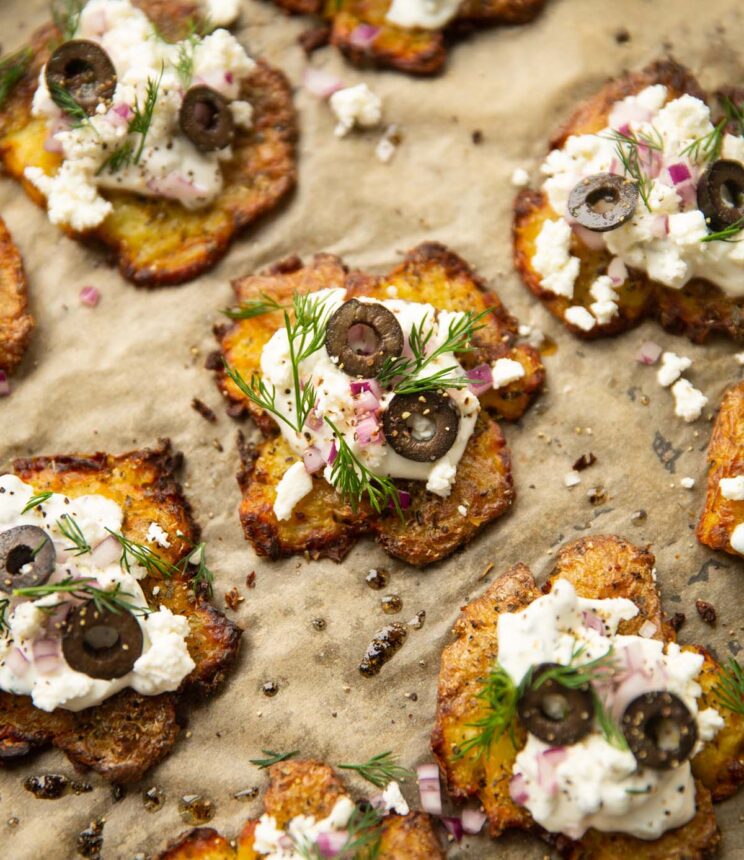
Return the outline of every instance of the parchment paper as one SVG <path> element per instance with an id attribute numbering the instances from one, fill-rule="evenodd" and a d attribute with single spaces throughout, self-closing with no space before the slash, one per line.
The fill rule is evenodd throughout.
<path id="1" fill-rule="evenodd" d="M 705 86 L 742 82 L 744 22 L 740 0 L 551 0 L 543 17 L 525 28 L 486 31 L 454 49 L 444 78 L 416 81 L 397 74 L 353 71 L 329 48 L 312 60 L 352 83 L 365 80 L 384 98 L 386 121 L 400 123 L 405 138 L 392 165 L 381 165 L 374 157 L 377 132 L 336 140 L 329 108 L 298 87 L 306 61 L 295 39 L 309 21 L 286 18 L 268 3 L 244 0 L 240 35 L 251 51 L 284 68 L 296 87 L 302 129 L 299 191 L 288 207 L 237 244 L 218 270 L 182 288 L 137 291 L 85 249 L 64 237 L 9 179 L 0 179 L 0 209 L 25 257 L 38 330 L 10 397 L 0 401 L 0 464 L 18 455 L 97 450 L 121 451 L 169 437 L 187 456 L 185 484 L 208 543 L 211 565 L 218 575 L 217 602 L 234 585 L 246 599 L 233 615 L 246 629 L 241 656 L 223 694 L 195 710 L 173 753 L 117 804 L 104 781 L 92 774 L 93 793 L 52 801 L 37 800 L 22 787 L 26 776 L 50 772 L 75 773 L 61 753 L 52 750 L 0 775 L 0 855 L 15 860 L 75 857 L 76 835 L 95 817 L 105 816 L 105 860 L 153 854 L 185 828 L 176 804 L 182 794 L 204 793 L 217 805 L 213 825 L 230 836 L 263 807 L 260 798 L 248 804 L 232 799 L 232 793 L 267 781 L 248 761 L 264 748 L 291 750 L 334 763 L 356 761 L 390 748 L 409 766 L 427 760 L 440 655 L 460 606 L 486 587 L 478 577 L 491 561 L 494 575 L 522 560 L 543 578 L 560 543 L 588 533 L 614 532 L 654 547 L 665 607 L 688 615 L 680 639 L 712 645 L 721 657 L 740 652 L 743 562 L 702 549 L 694 540 L 694 524 L 703 500 L 709 420 L 687 425 L 673 415 L 673 399 L 633 357 L 640 343 L 649 338 L 695 360 L 689 378 L 709 396 L 711 414 L 724 388 L 742 373 L 729 342 L 696 347 L 649 324 L 620 338 L 584 345 L 573 339 L 526 293 L 512 269 L 510 251 L 511 173 L 519 165 L 535 173 L 549 134 L 578 101 L 610 77 L 670 51 L 699 74 Z M 442 241 L 476 265 L 522 322 L 534 322 L 558 341 L 558 353 L 546 359 L 549 389 L 521 422 L 505 429 L 512 453 L 518 498 L 512 513 L 488 529 L 465 553 L 428 571 L 407 570 L 369 542 L 361 543 L 343 564 L 257 561 L 237 522 L 235 422 L 226 416 L 203 359 L 214 346 L 210 328 L 231 298 L 229 280 L 291 254 L 329 250 L 353 264 L 384 272 L 409 248 L 428 238 Z M 356 667 L 372 635 L 391 619 L 379 607 L 386 592 L 402 596 L 401 622 L 425 609 L 426 621 L 375 679 L 363 679 Z M 2 0 L 2 48 L 11 50 L 46 17 L 46 0 Z M 546 847 L 532 838 L 509 836 L 498 842 L 469 838 L 450 856 L 524 858 L 546 857 Z M 717 807 L 727 858 L 744 857 L 744 797 Z M 572 491 L 562 481 L 577 457 L 591 450 L 598 460 Z M 156 784 L 166 790 L 167 802 L 158 813 L 145 812 L 140 792 Z M 380 565 L 391 572 L 389 588 L 375 593 L 363 582 L 367 570 Z M 695 598 L 713 601 L 720 617 L 714 630 L 697 619 Z M 79 305 L 78 292 L 85 283 L 100 287 L 104 299 L 95 311 Z M 220 421 L 212 426 L 190 408 L 194 395 L 216 408 Z M 278 695 L 267 699 L 259 688 L 267 679 L 279 683 Z M 586 493 L 604 486 L 607 500 L 593 507 Z M 631 513 L 643 507 L 649 516 L 640 526 L 631 524 Z M 256 570 L 256 588 L 245 589 L 245 575 Z M 679 486 L 683 476 L 696 478 L 692 492 Z M 620 45 L 614 35 L 626 28 L 631 40 Z M 317 616 L 328 622 L 322 633 L 311 626 Z M 483 131 L 482 145 L 471 142 L 475 129 Z"/>

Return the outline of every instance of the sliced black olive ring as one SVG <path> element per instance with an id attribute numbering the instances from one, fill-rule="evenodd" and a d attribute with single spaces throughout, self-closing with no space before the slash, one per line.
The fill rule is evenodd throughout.
<path id="1" fill-rule="evenodd" d="M 615 174 L 599 173 L 582 179 L 569 194 L 568 209 L 571 215 L 579 224 L 590 230 L 597 232 L 605 232 L 618 228 L 632 218 L 637 206 L 639 194 L 637 186 L 634 182 Z"/>
<path id="2" fill-rule="evenodd" d="M 338 367 L 349 376 L 373 378 L 380 372 L 387 358 L 396 358 L 401 355 L 403 347 L 403 332 L 393 313 L 379 303 L 360 302 L 352 298 L 339 307 L 332 315 L 327 326 L 325 346 L 330 357 L 338 360 Z"/>
<path id="3" fill-rule="evenodd" d="M 110 101 L 114 96 L 117 80 L 116 70 L 108 54 L 96 43 L 86 40 L 70 40 L 62 44 L 54 51 L 47 64 L 45 74 L 47 86 L 54 97 L 54 88 L 61 88 L 68 91 L 77 104 L 90 116 L 94 115 L 99 104 Z"/>
<path id="4" fill-rule="evenodd" d="M 519 717 L 527 730 L 546 743 L 557 745 L 567 745 L 577 743 L 591 731 L 595 712 L 594 699 L 590 685 L 586 684 L 576 688 L 565 687 L 553 678 L 542 679 L 546 672 L 558 667 L 558 663 L 543 663 L 534 669 L 530 685 L 520 698 L 517 707 Z"/>
<path id="5" fill-rule="evenodd" d="M 398 394 L 391 399 L 383 416 L 383 428 L 386 441 L 394 451 L 407 459 L 419 462 L 432 462 L 445 455 L 454 443 L 458 433 L 460 420 L 459 411 L 450 397 L 442 392 L 430 392 L 418 394 Z"/>
<path id="6" fill-rule="evenodd" d="M 56 553 L 52 539 L 44 530 L 35 526 L 27 525 L 12 528 L 0 533 L 0 591 L 10 593 L 15 589 L 42 585 L 48 580 L 55 568 Z"/>
<path id="7" fill-rule="evenodd" d="M 97 609 L 93 601 L 89 601 L 77 607 L 68 614 L 63 632 L 62 645 L 64 657 L 71 668 L 93 678 L 109 680 L 121 677 L 129 673 L 143 651 L 143 636 L 141 628 L 135 616 L 127 611 L 115 612 Z"/>
<path id="8" fill-rule="evenodd" d="M 184 135 L 202 152 L 208 152 L 224 148 L 233 142 L 234 134 L 234 122 L 229 103 L 219 92 L 205 85 L 197 85 L 189 89 L 184 97 L 179 114 L 179 124 Z"/>
<path id="9" fill-rule="evenodd" d="M 657 770 L 664 770 L 677 767 L 689 758 L 697 740 L 697 725 L 694 717 L 681 699 L 670 691 L 657 691 L 640 695 L 628 705 L 621 720 L 621 727 L 631 751 L 641 766 Z"/>
<path id="10" fill-rule="evenodd" d="M 724 230 L 744 218 L 744 166 L 738 162 L 727 160 L 717 160 L 707 169 L 700 179 L 697 190 L 697 201 L 699 209 L 703 212 L 707 224 L 714 231 Z"/>

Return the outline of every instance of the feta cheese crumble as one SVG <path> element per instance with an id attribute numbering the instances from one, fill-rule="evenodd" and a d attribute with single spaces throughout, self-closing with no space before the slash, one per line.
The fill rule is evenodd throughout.
<path id="1" fill-rule="evenodd" d="M 362 83 L 355 86 L 348 87 L 335 91 L 330 98 L 330 105 L 338 121 L 335 131 L 336 136 L 343 137 L 347 135 L 355 128 L 371 128 L 379 125 L 382 119 L 382 100 L 370 89 L 366 83 Z"/>
<path id="2" fill-rule="evenodd" d="M 154 543 L 163 548 L 169 548 L 171 545 L 167 532 L 157 523 L 153 522 L 150 525 L 146 534 L 146 540 Z"/>
<path id="3" fill-rule="evenodd" d="M 290 518 L 294 508 L 305 496 L 311 492 L 313 485 L 312 477 L 307 471 L 302 460 L 291 465 L 282 477 L 277 487 L 276 496 L 273 508 L 278 520 L 286 520 Z"/>
<path id="4" fill-rule="evenodd" d="M 568 307 L 564 314 L 566 321 L 586 332 L 590 331 L 595 327 L 597 320 L 585 307 L 576 305 Z"/>
<path id="5" fill-rule="evenodd" d="M 683 477 L 680 481 L 681 487 L 688 489 L 693 489 L 695 486 L 695 479 L 691 477 Z"/>
<path id="6" fill-rule="evenodd" d="M 728 500 L 744 500 L 744 475 L 740 475 L 734 477 L 726 478 L 722 478 L 719 483 L 719 488 L 723 497 Z"/>
<path id="7" fill-rule="evenodd" d="M 513 359 L 501 358 L 496 361 L 492 367 L 492 372 L 493 388 L 497 390 L 523 378 L 525 374 L 524 366 L 519 362 Z"/>
<path id="8" fill-rule="evenodd" d="M 518 167 L 514 169 L 514 170 L 511 176 L 511 182 L 514 187 L 521 188 L 527 186 L 529 183 L 529 174 L 524 168 Z"/>
<path id="9" fill-rule="evenodd" d="M 680 378 L 683 372 L 692 367 L 692 361 L 688 357 L 680 356 L 672 352 L 664 352 L 661 357 L 662 364 L 657 373 L 657 380 L 659 384 L 664 387 L 669 387 Z"/>
<path id="10" fill-rule="evenodd" d="M 737 552 L 744 555 L 744 523 L 736 525 L 730 536 L 730 543 L 732 548 Z"/>
<path id="11" fill-rule="evenodd" d="M 36 165 L 27 167 L 24 175 L 46 198 L 50 221 L 83 233 L 100 225 L 113 209 L 105 190 L 129 191 L 149 197 L 162 197 L 175 200 L 188 209 L 198 209 L 210 205 L 223 189 L 222 163 L 233 158 L 230 146 L 215 152 L 201 152 L 180 132 L 179 111 L 187 88 L 194 84 L 206 84 L 229 100 L 238 127 L 250 127 L 252 109 L 249 103 L 239 100 L 241 84 L 256 65 L 235 38 L 222 28 L 204 37 L 195 36 L 174 45 L 159 38 L 149 18 L 128 0 L 91 0 L 83 7 L 74 38 L 95 42 L 105 50 L 117 71 L 117 84 L 111 104 L 100 104 L 98 112 L 76 127 L 51 98 L 42 67 L 32 106 L 32 114 L 46 121 L 48 136 L 45 148 L 60 152 L 61 164 L 52 175 Z M 136 107 L 146 103 L 148 85 L 159 81 L 152 119 L 138 163 L 133 156 L 117 170 L 110 169 L 107 159 L 118 149 L 129 145 L 133 153 L 140 149 L 141 135 L 128 129 Z M 231 21 L 238 11 L 237 0 L 209 0 L 214 21 Z M 193 67 L 186 81 L 178 65 L 185 52 Z"/>
<path id="12" fill-rule="evenodd" d="M 700 391 L 693 386 L 687 379 L 682 378 L 674 383 L 671 390 L 675 400 L 675 414 L 690 423 L 698 419 L 709 399 Z"/>
<path id="13" fill-rule="evenodd" d="M 455 17 L 461 4 L 461 0 L 393 0 L 386 14 L 386 20 L 390 23 L 403 28 L 419 28 L 427 30 L 440 30 Z"/>

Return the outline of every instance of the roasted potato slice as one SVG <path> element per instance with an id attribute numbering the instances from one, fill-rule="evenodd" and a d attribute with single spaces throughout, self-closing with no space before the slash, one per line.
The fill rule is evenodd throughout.
<path id="1" fill-rule="evenodd" d="M 167 578 L 150 575 L 140 582 L 151 606 L 165 605 L 175 613 L 186 615 L 192 628 L 187 644 L 196 666 L 177 693 L 143 696 L 128 688 L 97 706 L 76 713 L 59 708 L 49 714 L 33 707 L 30 697 L 0 693 L 0 764 L 51 744 L 61 749 L 77 765 L 91 768 L 116 783 L 134 782 L 169 752 L 179 732 L 175 709 L 181 694 L 188 691 L 204 694 L 214 691 L 237 654 L 242 631 L 211 605 L 204 594 L 193 590 L 188 567 L 184 573 Z M 174 566 L 183 560 L 198 537 L 198 528 L 192 519 L 191 508 L 174 477 L 182 459 L 165 440 L 158 449 L 135 451 L 117 456 L 103 454 L 44 457 L 15 460 L 11 471 L 38 491 L 48 490 L 74 497 L 90 493 L 104 495 L 116 501 L 124 510 L 123 535 L 145 545 Z M 156 521 L 173 537 L 167 550 L 145 540 L 151 522 Z M 151 592 L 158 585 L 157 599 Z"/>
<path id="2" fill-rule="evenodd" d="M 514 206 L 513 244 L 515 265 L 525 285 L 574 335 L 588 340 L 626 332 L 647 317 L 655 318 L 667 331 L 685 335 L 695 342 L 703 343 L 712 332 L 724 334 L 736 340 L 744 339 L 743 301 L 730 298 L 713 284 L 702 279 L 694 279 L 681 290 L 670 289 L 652 280 L 643 272 L 630 269 L 626 283 L 619 289 L 619 313 L 607 324 L 596 324 L 588 333 L 565 320 L 566 308 L 577 305 L 588 308 L 593 301 L 589 291 L 594 280 L 605 272 L 612 258 L 608 251 L 591 250 L 574 234 L 571 243 L 571 254 L 579 258 L 581 265 L 572 300 L 541 288 L 541 275 L 531 266 L 536 240 L 545 221 L 558 218 L 544 193 L 525 188 L 517 195 Z M 670 60 L 652 63 L 641 72 L 629 73 L 609 83 L 577 109 L 550 144 L 550 149 L 562 147 L 569 136 L 595 133 L 606 127 L 612 104 L 653 84 L 667 85 L 670 100 L 686 93 L 701 99 L 707 97 L 688 69 Z"/>
<path id="3" fill-rule="evenodd" d="M 348 296 L 389 297 L 391 287 L 402 300 L 426 302 L 445 310 L 491 311 L 474 337 L 474 349 L 462 362 L 470 366 L 507 357 L 523 364 L 525 377 L 497 391 L 489 391 L 481 400 L 485 408 L 459 466 L 453 492 L 446 500 L 432 495 L 415 482 L 400 482 L 411 493 L 412 501 L 403 522 L 392 516 L 379 516 L 363 504 L 354 512 L 321 477 L 316 479 L 313 491 L 298 504 L 289 520 L 278 522 L 272 512 L 277 486 L 286 469 L 298 459 L 281 437 L 271 437 L 256 445 L 240 444 L 243 463 L 238 479 L 243 495 L 240 514 L 246 536 L 260 555 L 276 558 L 302 552 L 341 560 L 362 533 L 373 533 L 388 553 L 411 564 L 426 565 L 442 559 L 473 538 L 482 527 L 504 513 L 514 500 L 510 460 L 501 431 L 485 412 L 511 420 L 519 419 L 544 383 L 544 370 L 538 352 L 529 345 L 517 343 L 517 321 L 509 315 L 499 299 L 462 259 L 439 244 L 423 244 L 407 254 L 401 265 L 385 276 L 377 277 L 346 269 L 337 257 L 319 254 L 306 267 L 295 257 L 261 274 L 236 280 L 234 286 L 238 305 L 265 296 L 285 305 L 294 291 L 303 293 L 331 287 L 345 287 Z M 216 333 L 222 349 L 208 363 L 218 371 L 218 385 L 229 402 L 232 415 L 250 414 L 264 434 L 276 433 L 275 421 L 243 395 L 224 371 L 223 360 L 247 379 L 260 370 L 261 349 L 282 323 L 280 310 L 218 327 Z"/>
<path id="4" fill-rule="evenodd" d="M 490 833 L 494 837 L 511 828 L 533 831 L 555 844 L 563 856 L 578 860 L 620 860 L 637 857 L 701 860 L 712 852 L 720 838 L 711 803 L 729 796 L 744 780 L 744 718 L 719 706 L 725 724 L 718 736 L 697 755 L 691 764 L 697 783 L 697 814 L 693 820 L 653 842 L 591 830 L 578 842 L 543 831 L 535 823 L 527 810 L 513 803 L 507 787 L 517 753 L 526 742 L 523 727 L 515 725 L 516 750 L 507 733 L 480 758 L 475 750 L 458 759 L 456 749 L 475 733 L 471 724 L 485 714 L 483 702 L 477 697 L 498 650 L 497 625 L 500 613 L 521 611 L 560 578 L 569 580 L 581 596 L 596 599 L 624 597 L 638 605 L 638 616 L 619 625 L 620 634 L 636 634 L 643 623 L 650 620 L 656 627 L 655 638 L 674 641 L 674 630 L 665 622 L 654 576 L 654 554 L 615 536 L 592 536 L 572 542 L 562 548 L 545 587 L 540 591 L 530 570 L 521 563 L 509 569 L 489 586 L 483 595 L 464 607 L 454 627 L 455 640 L 445 648 L 441 661 L 436 722 L 431 745 L 452 796 L 461 799 L 477 796 L 488 816 Z M 696 648 L 706 657 L 700 680 L 703 691 L 703 707 L 715 706 L 720 667 L 707 652 Z"/>
<path id="5" fill-rule="evenodd" d="M 318 761 L 297 760 L 282 762 L 270 768 L 270 784 L 264 799 L 265 813 L 274 817 L 279 828 L 284 828 L 290 820 L 300 815 L 313 816 L 317 819 L 327 817 L 339 798 L 348 793 L 331 767 Z M 436 860 L 444 856 L 429 816 L 419 812 L 412 812 L 405 816 L 395 814 L 384 817 L 378 860 Z M 246 823 L 234 848 L 213 829 L 201 828 L 183 834 L 158 856 L 158 860 L 257 860 L 262 856 L 253 850 L 254 836 L 257 818 Z"/>
<path id="6" fill-rule="evenodd" d="M 730 500 L 724 498 L 719 488 L 720 480 L 744 474 L 744 382 L 740 382 L 725 391 L 709 444 L 707 456 L 709 468 L 705 506 L 698 521 L 697 536 L 699 541 L 713 549 L 722 550 L 735 555 L 741 555 L 731 546 L 730 537 L 737 524 L 744 522 L 744 501 Z"/>
<path id="7" fill-rule="evenodd" d="M 513 25 L 526 23 L 538 16 L 546 0 L 463 0 L 455 19 L 443 30 L 426 30 L 419 28 L 402 28 L 387 22 L 385 17 L 391 4 L 389 0 L 273 0 L 277 5 L 289 12 L 322 16 L 329 22 L 331 29 L 328 39 L 355 65 L 391 68 L 414 75 L 431 75 L 442 71 L 446 63 L 448 43 L 477 29 L 497 25 Z M 369 47 L 360 47 L 355 31 L 360 25 L 380 28 Z"/>
<path id="8" fill-rule="evenodd" d="M 11 373 L 20 362 L 26 349 L 35 325 L 34 319 L 28 312 L 27 282 L 21 256 L 2 218 L 0 218 L 0 370 Z"/>
<path id="9" fill-rule="evenodd" d="M 104 246 L 124 277 L 137 285 L 148 287 L 179 284 L 194 279 L 214 266 L 226 253 L 234 236 L 280 203 L 296 185 L 295 148 L 297 129 L 290 86 L 283 74 L 260 60 L 244 87 L 241 98 L 251 101 L 254 109 L 252 129 L 237 131 L 234 146 L 235 158 L 224 166 L 225 187 L 215 202 L 205 209 L 190 211 L 176 202 L 121 192 L 103 192 L 115 209 L 98 228 L 80 235 L 68 230 L 70 235 L 90 243 Z M 0 112 L 0 156 L 7 172 L 21 182 L 32 200 L 44 206 L 43 196 L 23 177 L 26 166 L 37 166 L 51 174 L 59 168 L 59 156 L 44 150 L 46 135 L 44 120 L 31 117 L 31 104 L 39 73 L 59 35 L 53 25 L 44 25 L 31 37 L 32 61 Z M 197 20 L 198 4 L 184 0 L 141 0 L 136 4 L 151 17 L 163 35 L 174 40 L 189 33 L 189 22 Z"/>

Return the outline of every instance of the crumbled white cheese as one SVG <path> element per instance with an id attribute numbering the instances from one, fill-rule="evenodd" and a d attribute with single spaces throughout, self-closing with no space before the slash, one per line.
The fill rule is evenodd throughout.
<path id="1" fill-rule="evenodd" d="M 250 102 L 243 100 L 235 100 L 229 104 L 235 125 L 244 129 L 251 129 L 253 121 L 253 107 Z"/>
<path id="2" fill-rule="evenodd" d="M 731 547 L 737 552 L 744 555 L 744 523 L 741 523 L 736 526 L 731 534 L 730 539 Z"/>
<path id="3" fill-rule="evenodd" d="M 382 797 L 385 805 L 385 810 L 389 812 L 392 811 L 403 816 L 408 815 L 410 810 L 408 805 L 400 790 L 399 784 L 395 781 L 391 781 L 385 788 L 382 793 Z"/>
<path id="4" fill-rule="evenodd" d="M 384 133 L 377 145 L 375 151 L 376 156 L 381 162 L 386 164 L 390 162 L 393 158 L 401 141 L 401 136 L 399 127 L 395 124 L 391 124 L 386 128 Z"/>
<path id="5" fill-rule="evenodd" d="M 307 495 L 311 492 L 313 485 L 312 477 L 305 468 L 303 461 L 298 461 L 291 465 L 283 475 L 277 487 L 276 496 L 273 508 L 277 520 L 285 520 L 289 519 L 295 506 Z"/>
<path id="6" fill-rule="evenodd" d="M 203 0 L 206 7 L 206 13 L 211 25 L 219 27 L 226 27 L 233 23 L 238 17 L 240 8 L 240 0 Z"/>
<path id="7" fill-rule="evenodd" d="M 698 419 L 709 399 L 700 391 L 692 386 L 692 384 L 687 380 L 683 378 L 675 382 L 671 389 L 675 400 L 675 414 L 689 423 Z"/>
<path id="8" fill-rule="evenodd" d="M 455 17 L 461 4 L 461 0 L 393 0 L 385 16 L 388 22 L 402 28 L 418 28 L 432 30 L 440 30 Z"/>
<path id="9" fill-rule="evenodd" d="M 532 258 L 532 266 L 541 276 L 541 286 L 552 293 L 569 298 L 573 297 L 574 285 L 580 269 L 580 260 L 570 255 L 570 246 L 572 234 L 571 228 L 564 219 L 546 220 L 535 242 L 536 251 Z"/>
<path id="10" fill-rule="evenodd" d="M 48 616 L 34 603 L 29 601 L 17 605 L 10 618 L 9 623 L 11 636 L 16 642 L 23 639 L 32 639 L 39 633 L 44 622 Z"/>
<path id="11" fill-rule="evenodd" d="M 330 105 L 338 120 L 335 130 L 335 134 L 340 137 L 345 136 L 356 127 L 363 128 L 369 128 L 377 126 L 382 120 L 382 100 L 369 87 L 365 82 L 355 86 L 347 87 L 334 92 L 330 98 Z"/>
<path id="12" fill-rule="evenodd" d="M 175 615 L 166 606 L 161 606 L 157 612 L 153 612 L 146 616 L 143 625 L 152 645 L 136 661 L 133 669 L 136 679 L 132 686 L 139 692 L 146 695 L 153 695 L 177 689 L 181 682 L 194 668 L 195 664 L 189 653 L 186 640 L 190 633 L 189 621 L 185 616 Z"/>
<path id="13" fill-rule="evenodd" d="M 527 186 L 529 183 L 529 174 L 524 168 L 518 167 L 513 172 L 511 178 L 511 182 L 514 187 L 521 188 Z"/>
<path id="14" fill-rule="evenodd" d="M 565 485 L 568 489 L 577 485 L 581 482 L 581 478 L 579 474 L 576 470 L 572 470 L 565 474 L 563 481 Z"/>
<path id="15" fill-rule="evenodd" d="M 590 306 L 590 310 L 600 325 L 607 325 L 614 317 L 618 315 L 619 307 L 617 303 L 618 295 L 614 288 L 612 279 L 606 275 L 602 275 L 597 278 L 590 287 L 590 293 L 595 300 Z"/>
<path id="16" fill-rule="evenodd" d="M 722 478 L 719 483 L 719 488 L 722 496 L 728 500 L 744 500 L 744 475 L 739 475 L 734 477 Z"/>
<path id="17" fill-rule="evenodd" d="M 518 361 L 506 358 L 500 358 L 492 365 L 492 380 L 493 388 L 497 390 L 523 378 L 525 374 L 524 366 Z"/>
<path id="18" fill-rule="evenodd" d="M 468 508 L 464 505 L 459 505 L 457 509 L 459 514 L 464 517 L 466 517 L 468 513 Z"/>
<path id="19" fill-rule="evenodd" d="M 693 489 L 695 485 L 695 479 L 691 477 L 683 477 L 680 481 L 681 487 L 688 489 Z"/>
<path id="20" fill-rule="evenodd" d="M 664 387 L 669 387 L 680 378 L 683 372 L 692 367 L 692 362 L 690 358 L 678 355 L 673 352 L 664 352 L 661 357 L 662 362 L 661 366 L 657 372 L 657 380 L 659 384 Z"/>
<path id="21" fill-rule="evenodd" d="M 576 305 L 567 308 L 564 314 L 566 321 L 584 331 L 591 331 L 595 326 L 597 321 L 587 309 L 582 306 Z"/>
<path id="22" fill-rule="evenodd" d="M 146 540 L 155 543 L 159 546 L 166 549 L 170 547 L 171 545 L 168 534 L 158 523 L 152 522 L 150 525 L 146 534 Z"/>
<path id="23" fill-rule="evenodd" d="M 345 830 L 355 809 L 353 801 L 347 796 L 342 796 L 336 802 L 329 816 L 320 820 L 310 815 L 298 815 L 290 820 L 285 830 L 279 829 L 275 817 L 265 813 L 261 816 L 256 826 L 253 837 L 253 850 L 260 855 L 265 856 L 265 860 L 297 860 L 306 854 L 308 848 L 315 846 L 319 835 Z M 305 849 L 302 854 L 294 849 L 298 846 Z"/>

